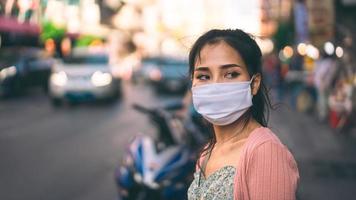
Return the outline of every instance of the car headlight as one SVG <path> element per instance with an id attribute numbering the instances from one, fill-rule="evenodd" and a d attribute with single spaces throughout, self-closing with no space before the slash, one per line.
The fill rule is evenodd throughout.
<path id="1" fill-rule="evenodd" d="M 11 77 L 15 75 L 16 75 L 17 71 L 16 67 L 14 66 L 9 66 L 11 67 L 7 67 L 1 70 L 0 73 L 0 80 L 7 79 L 5 78 Z"/>
<path id="2" fill-rule="evenodd" d="M 58 72 L 51 75 L 50 80 L 52 83 L 58 86 L 63 86 L 67 83 L 68 79 L 66 73 L 62 71 L 60 72 Z"/>
<path id="3" fill-rule="evenodd" d="M 109 73 L 98 71 L 96 71 L 91 77 L 91 81 L 93 85 L 97 87 L 104 86 L 105 86 L 111 83 L 112 81 L 112 75 Z"/>

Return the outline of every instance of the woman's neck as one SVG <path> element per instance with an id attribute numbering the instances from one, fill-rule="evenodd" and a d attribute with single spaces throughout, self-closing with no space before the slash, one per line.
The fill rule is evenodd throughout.
<path id="1" fill-rule="evenodd" d="M 224 126 L 218 126 L 214 125 L 214 129 L 216 140 L 216 144 L 221 144 L 237 142 L 241 140 L 246 139 L 252 131 L 254 129 L 261 126 L 257 121 L 252 118 L 251 118 L 247 120 L 247 122 L 243 120 L 238 120 L 235 122 L 231 124 Z"/>

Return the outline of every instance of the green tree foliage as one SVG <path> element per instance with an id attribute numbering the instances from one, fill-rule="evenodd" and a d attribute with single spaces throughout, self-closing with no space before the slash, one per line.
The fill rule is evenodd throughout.
<path id="1" fill-rule="evenodd" d="M 61 41 L 64 37 L 66 32 L 65 28 L 59 27 L 54 24 L 55 23 L 49 22 L 44 22 L 42 25 L 42 31 L 40 35 L 40 38 L 42 42 L 44 42 L 48 39 L 52 39 L 56 41 Z"/>

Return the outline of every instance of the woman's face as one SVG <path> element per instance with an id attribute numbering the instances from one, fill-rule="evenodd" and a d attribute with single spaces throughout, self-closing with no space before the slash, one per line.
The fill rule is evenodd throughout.
<path id="1" fill-rule="evenodd" d="M 249 81 L 251 78 L 248 72 L 247 67 L 244 61 L 238 52 L 234 49 L 224 42 L 220 42 L 216 44 L 206 45 L 201 49 L 200 55 L 200 59 L 198 58 L 194 66 L 194 75 L 192 79 L 192 87 L 208 84 L 215 83 L 236 82 Z M 252 91 L 254 96 L 257 92 L 259 87 L 260 81 L 260 74 L 254 77 Z"/>

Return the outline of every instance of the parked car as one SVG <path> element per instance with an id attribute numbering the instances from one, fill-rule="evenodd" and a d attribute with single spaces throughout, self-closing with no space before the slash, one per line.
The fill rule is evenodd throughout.
<path id="1" fill-rule="evenodd" d="M 51 70 L 54 63 L 54 59 L 46 52 L 40 48 L 18 47 L 14 47 L 10 48 L 0 48 L 0 97 L 5 97 L 20 94 L 27 90 L 28 88 L 36 86 L 42 87 L 46 92 L 48 87 L 48 81 Z"/>
<path id="2" fill-rule="evenodd" d="M 174 93 L 181 92 L 185 92 L 187 88 L 189 83 L 188 74 L 188 62 L 184 60 L 177 59 L 171 58 L 164 58 L 158 61 L 158 65 L 149 69 L 148 75 L 150 80 L 155 88 L 157 92 L 169 92 Z"/>
<path id="3" fill-rule="evenodd" d="M 92 100 L 115 100 L 119 97 L 121 85 L 121 80 L 113 76 L 110 68 L 108 56 L 106 53 L 90 53 L 89 51 L 86 53 L 74 54 L 57 62 L 52 72 L 49 85 L 50 97 L 53 105 L 58 107 L 64 101 L 74 102 Z"/>

